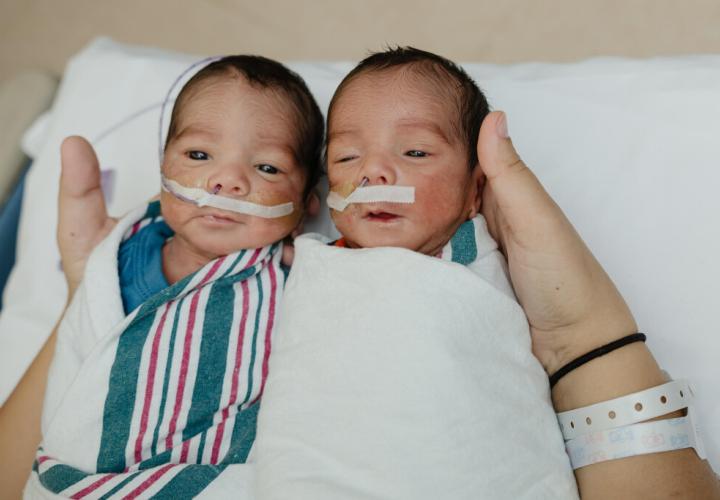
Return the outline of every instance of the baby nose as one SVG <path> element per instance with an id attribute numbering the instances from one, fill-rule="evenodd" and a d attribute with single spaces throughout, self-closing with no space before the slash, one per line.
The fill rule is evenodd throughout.
<path id="1" fill-rule="evenodd" d="M 207 182 L 207 190 L 213 194 L 229 196 L 241 196 L 249 194 L 249 180 L 238 168 L 226 169 L 210 177 Z"/>
<path id="2" fill-rule="evenodd" d="M 376 185 L 389 184 L 395 184 L 397 175 L 394 167 L 390 161 L 386 158 L 377 156 L 368 158 L 361 172 L 360 180 L 367 178 L 366 184 Z"/>

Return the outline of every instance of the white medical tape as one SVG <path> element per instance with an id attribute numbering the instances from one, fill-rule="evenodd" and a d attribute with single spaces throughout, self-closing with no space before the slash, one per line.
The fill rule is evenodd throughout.
<path id="1" fill-rule="evenodd" d="M 639 423 L 621 427 L 588 434 L 569 440 L 565 444 L 573 469 L 577 469 L 596 463 L 633 456 L 690 448 L 694 448 L 700 458 L 705 459 L 706 453 L 693 416 L 693 408 L 689 407 L 687 416 L 678 418 Z"/>
<path id="2" fill-rule="evenodd" d="M 687 380 L 676 380 L 654 387 L 607 401 L 568 411 L 557 414 L 558 419 L 563 437 L 567 440 L 572 439 L 584 434 L 623 426 L 661 416 L 687 407 L 693 402 L 694 394 Z"/>
<path id="3" fill-rule="evenodd" d="M 415 188 L 411 186 L 379 185 L 370 186 L 357 187 L 350 195 L 344 198 L 339 194 L 333 191 L 330 192 L 327 198 L 327 203 L 330 208 L 339 211 L 343 211 L 349 204 L 358 203 L 375 203 L 384 202 L 410 204 L 415 202 Z"/>
<path id="4" fill-rule="evenodd" d="M 263 218 L 279 218 L 290 214 L 294 211 L 294 206 L 292 202 L 271 206 L 260 205 L 252 202 L 230 198 L 210 193 L 202 189 L 196 188 L 186 187 L 171 179 L 161 176 L 162 188 L 183 201 L 194 204 L 200 207 L 208 206 L 220 209 Z"/>

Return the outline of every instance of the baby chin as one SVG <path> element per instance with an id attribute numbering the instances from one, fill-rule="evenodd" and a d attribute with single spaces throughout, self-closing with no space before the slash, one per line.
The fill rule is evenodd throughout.
<path id="1" fill-rule="evenodd" d="M 229 255 L 243 249 L 260 248 L 282 240 L 289 232 L 285 227 L 266 224 L 254 224 L 250 221 L 240 221 L 236 219 L 213 215 L 204 215 L 195 219 L 191 228 L 187 227 L 181 232 L 185 238 L 202 253 L 217 256 Z"/>

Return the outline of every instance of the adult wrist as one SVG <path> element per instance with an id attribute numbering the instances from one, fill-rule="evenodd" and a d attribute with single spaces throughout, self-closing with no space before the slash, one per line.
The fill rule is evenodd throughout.
<path id="1" fill-rule="evenodd" d="M 615 398 L 656 386 L 666 382 L 666 376 L 659 367 L 646 345 L 640 341 L 625 346 L 606 355 L 595 359 L 577 368 L 558 381 L 552 390 L 552 399 L 557 412 L 570 410 Z"/>
<path id="2" fill-rule="evenodd" d="M 638 331 L 637 326 L 631 315 L 627 314 L 619 317 L 573 325 L 557 329 L 551 332 L 538 332 L 533 334 L 533 349 L 548 375 L 555 373 L 561 368 L 586 353 Z"/>

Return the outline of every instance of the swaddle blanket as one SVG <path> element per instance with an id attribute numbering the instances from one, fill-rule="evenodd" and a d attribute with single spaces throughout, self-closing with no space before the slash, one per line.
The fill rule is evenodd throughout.
<path id="1" fill-rule="evenodd" d="M 532 354 L 527 321 L 513 295 L 504 270 L 504 262 L 480 217 L 465 223 L 437 259 L 398 248 L 350 249 L 327 246 L 318 236 L 304 236 L 296 240 L 295 260 L 285 290 L 253 454 L 256 470 L 255 486 L 258 499 L 533 499 L 577 499 L 577 490 L 550 399 L 546 374 Z"/>
<path id="2" fill-rule="evenodd" d="M 280 244 L 243 251 L 216 259 L 186 278 L 154 295 L 125 318 L 118 281 L 117 256 L 120 243 L 146 226 L 162 220 L 157 201 L 128 215 L 97 248 L 88 260 L 84 279 L 59 329 L 55 357 L 51 368 L 42 421 L 43 439 L 26 492 L 27 497 L 122 498 L 191 498 L 201 493 L 217 496 L 231 491 L 234 498 L 243 498 L 251 475 L 245 462 L 254 437 L 258 402 L 266 380 L 272 332 L 285 278 L 281 263 Z"/>

